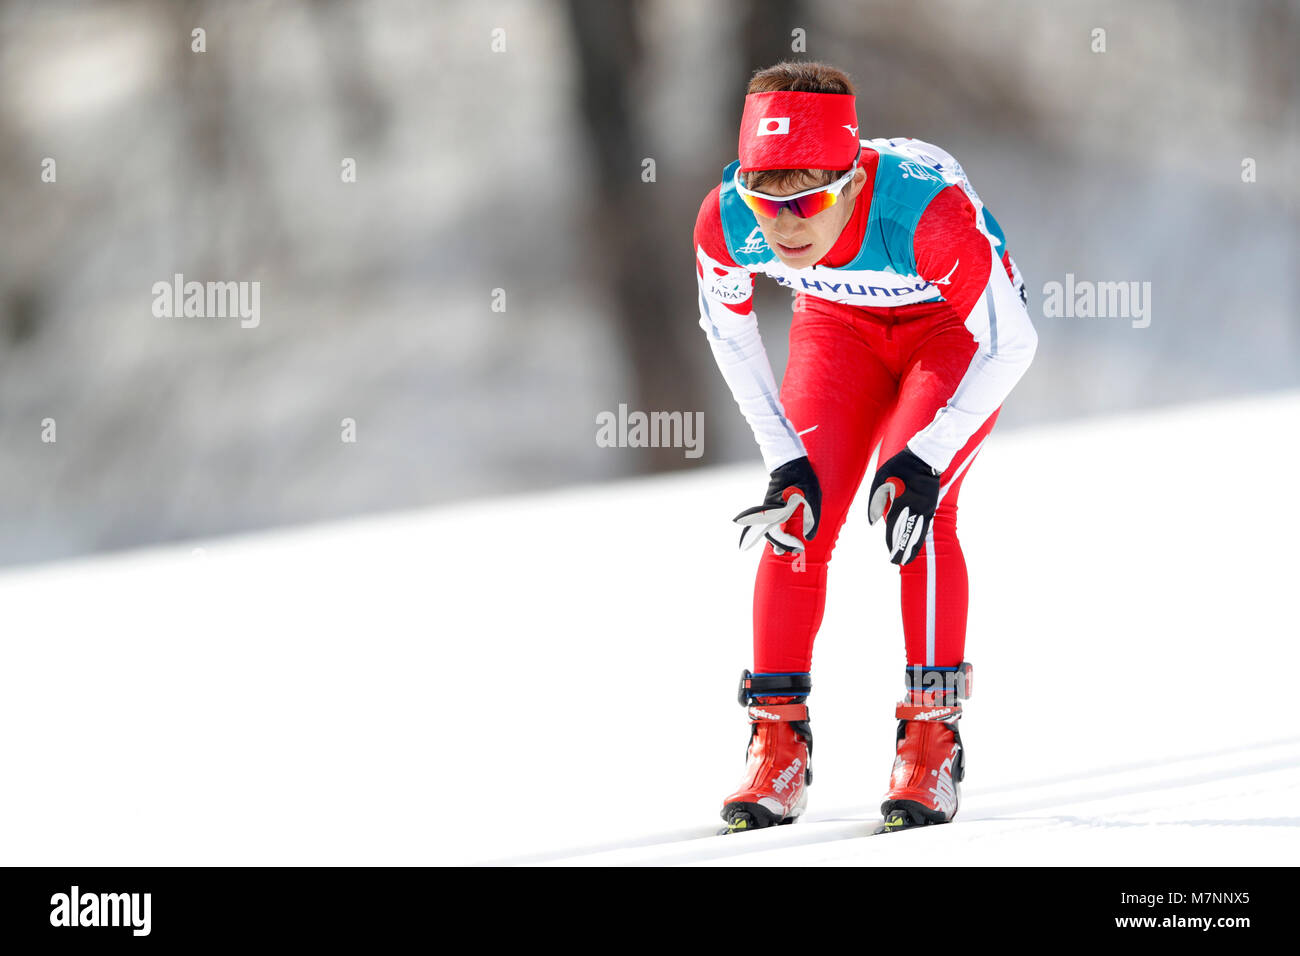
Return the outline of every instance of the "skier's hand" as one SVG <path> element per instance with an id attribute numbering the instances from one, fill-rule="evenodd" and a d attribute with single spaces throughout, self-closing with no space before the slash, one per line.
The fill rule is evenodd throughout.
<path id="1" fill-rule="evenodd" d="M 807 455 L 778 466 L 772 473 L 764 504 L 742 511 L 733 521 L 743 526 L 739 544 L 741 550 L 747 550 L 764 538 L 771 544 L 775 553 L 800 552 L 816 534 L 821 503 L 821 489 Z"/>
<path id="2" fill-rule="evenodd" d="M 916 556 L 929 531 L 937 505 L 940 487 L 940 474 L 905 446 L 901 451 L 883 464 L 877 472 L 871 486 L 868 519 L 871 524 L 886 514 L 885 539 L 892 563 L 903 565 L 909 563 Z"/>

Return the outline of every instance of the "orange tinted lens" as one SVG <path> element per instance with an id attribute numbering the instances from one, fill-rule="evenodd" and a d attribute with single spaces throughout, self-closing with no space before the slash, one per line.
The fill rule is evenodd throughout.
<path id="1" fill-rule="evenodd" d="M 789 209 L 797 218 L 808 218 L 816 215 L 836 204 L 836 194 L 830 190 L 823 190 L 806 196 L 791 200 L 774 200 L 744 194 L 740 194 L 747 206 L 757 214 L 774 219 L 778 217 L 782 209 Z"/>
<path id="2" fill-rule="evenodd" d="M 744 194 L 740 194 L 743 201 L 753 212 L 766 218 L 777 218 L 781 209 L 785 207 L 786 203 Z"/>
<path id="3" fill-rule="evenodd" d="M 795 215 L 804 218 L 809 218 L 822 212 L 834 205 L 836 201 L 836 194 L 830 190 L 824 190 L 805 197 L 791 201 L 790 205 Z"/>

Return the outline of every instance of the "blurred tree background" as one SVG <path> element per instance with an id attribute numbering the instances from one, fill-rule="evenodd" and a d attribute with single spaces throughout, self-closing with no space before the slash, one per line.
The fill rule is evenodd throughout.
<path id="1" fill-rule="evenodd" d="M 689 467 L 759 459 L 698 329 L 691 236 L 698 204 L 732 158 L 745 85 L 752 71 L 781 59 L 827 59 L 855 78 L 863 136 L 919 136 L 953 151 L 1003 225 L 1027 281 L 1041 344 L 1035 364 L 1005 407 L 1000 427 L 1286 388 L 1300 384 L 1297 259 L 1300 218 L 1300 3 L 1293 1 L 798 0 L 636 0 L 437 0 L 127 0 L 84 2 L 0 2 L 0 562 L 13 563 Z M 704 457 L 688 460 L 679 449 L 598 448 L 595 416 L 622 403 L 635 410 L 705 411 Z M 1042 316 L 1042 285 L 1070 274 L 1084 280 L 1152 282 L 1151 323 Z M 154 317 L 152 285 L 180 273 L 188 280 L 260 282 L 261 323 L 244 329 L 236 319 Z M 761 280 L 757 305 L 777 375 L 784 364 L 790 295 Z M 343 419 L 356 421 L 356 442 L 340 441 Z M 57 423 L 57 442 L 41 441 L 46 420 Z M 356 182 L 339 175 L 354 160 Z"/>

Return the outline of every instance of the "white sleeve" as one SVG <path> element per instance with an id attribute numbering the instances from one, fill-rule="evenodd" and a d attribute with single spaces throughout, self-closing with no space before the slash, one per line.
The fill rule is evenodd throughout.
<path id="1" fill-rule="evenodd" d="M 726 266 L 709 257 L 702 247 L 697 247 L 700 325 L 706 333 L 716 362 L 737 404 L 750 426 L 769 472 L 783 464 L 807 454 L 802 442 L 784 412 L 770 363 L 761 339 L 756 316 L 751 306 L 745 314 L 738 314 L 727 306 L 752 302 L 753 275 L 742 267 Z"/>
<path id="2" fill-rule="evenodd" d="M 1012 286 L 1000 258 L 994 248 L 989 282 L 964 323 L 978 342 L 978 349 L 953 395 L 928 425 L 909 440 L 906 447 L 942 473 L 965 444 L 1007 397 L 1032 362 L 1037 346 L 1037 335 L 1019 295 Z"/>

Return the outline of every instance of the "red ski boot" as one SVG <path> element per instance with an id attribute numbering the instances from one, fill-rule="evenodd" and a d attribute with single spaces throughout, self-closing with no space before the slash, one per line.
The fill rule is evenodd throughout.
<path id="1" fill-rule="evenodd" d="M 736 792 L 726 798 L 721 814 L 727 825 L 719 832 L 725 834 L 794 822 L 806 807 L 806 789 L 812 778 L 810 765 L 812 738 L 805 699 L 812 685 L 808 674 L 752 675 L 746 670 L 742 676 L 739 699 L 748 709 L 751 727 L 744 778 Z"/>
<path id="2" fill-rule="evenodd" d="M 896 754 L 889 787 L 881 806 L 884 821 L 876 833 L 892 832 L 910 827 L 950 822 L 956 815 L 960 801 L 960 783 L 964 778 L 964 747 L 956 724 L 962 714 L 960 700 L 969 697 L 971 670 L 969 664 L 964 663 L 958 668 L 909 668 L 909 680 L 915 680 L 895 710 L 899 722 L 896 739 Z M 934 690 L 936 673 L 949 682 Z"/>

